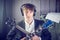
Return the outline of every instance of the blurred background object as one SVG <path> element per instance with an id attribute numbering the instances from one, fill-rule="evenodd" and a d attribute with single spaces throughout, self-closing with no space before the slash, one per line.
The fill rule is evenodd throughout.
<path id="1" fill-rule="evenodd" d="M 60 21 L 60 13 L 49 13 L 46 15 L 46 19 L 50 20 L 54 22 L 59 23 Z"/>

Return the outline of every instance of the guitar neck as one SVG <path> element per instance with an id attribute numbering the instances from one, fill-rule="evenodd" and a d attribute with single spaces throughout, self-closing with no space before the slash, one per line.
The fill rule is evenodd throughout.
<path id="1" fill-rule="evenodd" d="M 16 25 L 16 28 L 24 33 L 24 34 L 28 35 L 30 33 L 28 32 L 18 25 Z"/>

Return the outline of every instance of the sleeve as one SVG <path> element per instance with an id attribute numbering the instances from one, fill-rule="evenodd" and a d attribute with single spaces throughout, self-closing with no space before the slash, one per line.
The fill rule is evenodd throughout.
<path id="1" fill-rule="evenodd" d="M 7 40 L 12 40 L 16 34 L 15 29 L 17 28 L 13 27 L 12 28 L 9 32 L 7 36 Z"/>
<path id="2" fill-rule="evenodd" d="M 51 33 L 47 30 L 49 29 L 43 29 L 41 34 L 42 40 L 51 40 Z"/>
<path id="3" fill-rule="evenodd" d="M 25 37 L 25 34 L 21 32 L 21 31 L 16 28 L 16 26 L 13 26 L 11 30 L 9 32 L 7 36 L 7 39 L 10 40 L 19 40 L 24 37 Z M 21 22 L 20 22 L 16 24 L 22 27 L 23 27 L 23 25 L 22 20 Z"/>
<path id="4" fill-rule="evenodd" d="M 7 40 L 20 40 L 21 36 L 19 31 L 18 33 L 18 31 L 15 26 L 13 27 L 12 28 L 9 32 L 7 36 Z"/>
<path id="5" fill-rule="evenodd" d="M 15 27 L 12 27 L 12 28 L 9 32 L 7 36 L 7 40 L 19 40 L 24 37 L 25 37 L 25 34 L 23 33 Z"/>

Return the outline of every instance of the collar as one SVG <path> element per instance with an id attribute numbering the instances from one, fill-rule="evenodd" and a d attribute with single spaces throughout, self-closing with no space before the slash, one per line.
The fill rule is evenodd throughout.
<path id="1" fill-rule="evenodd" d="M 34 18 L 32 22 L 30 23 L 32 24 L 28 24 L 26 21 L 25 19 L 25 24 L 30 25 L 34 24 Z"/>

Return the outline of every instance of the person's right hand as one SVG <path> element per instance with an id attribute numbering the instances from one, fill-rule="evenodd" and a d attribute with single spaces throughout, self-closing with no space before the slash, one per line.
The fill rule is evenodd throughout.
<path id="1" fill-rule="evenodd" d="M 41 40 L 41 37 L 39 37 L 36 35 L 35 34 L 32 38 L 32 40 Z"/>
<path id="2" fill-rule="evenodd" d="M 23 39 L 19 39 L 21 40 L 25 40 L 25 37 L 21 38 Z"/>

